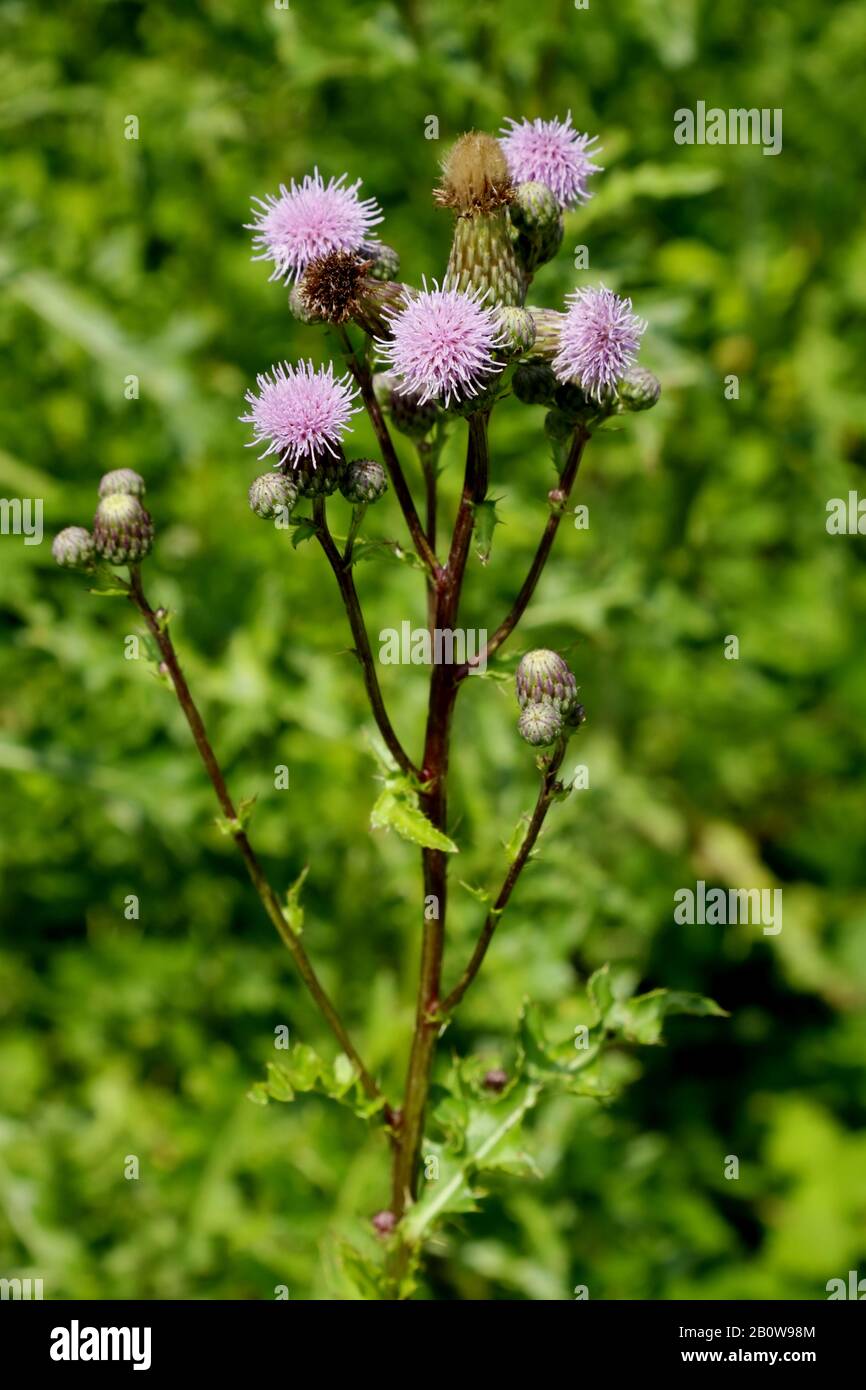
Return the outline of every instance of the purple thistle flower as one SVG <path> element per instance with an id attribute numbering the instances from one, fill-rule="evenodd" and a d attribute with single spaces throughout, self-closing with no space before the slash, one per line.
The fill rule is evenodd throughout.
<path id="1" fill-rule="evenodd" d="M 354 253 L 371 242 L 370 229 L 383 220 L 383 215 L 374 198 L 360 200 L 357 195 L 360 179 L 350 186 L 345 186 L 346 174 L 325 184 L 316 167 L 313 176 L 306 175 L 299 186 L 292 180 L 289 190 L 281 183 L 278 197 L 267 195 L 265 199 L 254 198 L 254 223 L 244 225 L 254 232 L 253 243 L 259 253 L 252 260 L 271 260 L 275 265 L 269 280 L 285 279 L 287 283 L 300 277 L 311 261 L 335 251 Z"/>
<path id="2" fill-rule="evenodd" d="M 580 289 L 568 296 L 566 302 L 570 305 L 560 329 L 558 350 L 552 360 L 552 368 L 561 382 L 570 382 L 576 380 L 587 393 L 600 399 L 604 390 L 613 388 L 634 360 L 647 324 L 633 313 L 631 299 L 624 299 L 602 286 L 596 289 Z"/>
<path id="3" fill-rule="evenodd" d="M 601 151 L 595 146 L 598 137 L 581 134 L 572 127 L 570 111 L 564 122 L 554 119 L 546 121 L 539 118 L 518 122 L 509 117 L 501 133 L 500 142 L 505 153 L 512 179 L 515 183 L 538 182 L 550 188 L 563 208 L 570 208 L 586 202 L 592 196 L 587 190 L 587 178 L 602 169 L 591 161 Z"/>
<path id="4" fill-rule="evenodd" d="M 249 413 L 239 418 L 253 426 L 252 446 L 268 443 L 260 458 L 275 454 L 279 455 L 278 466 L 288 463 L 293 467 L 308 460 L 315 469 L 317 456 L 322 450 L 337 458 L 337 447 L 351 417 L 362 407 L 351 405 L 358 388 L 352 388 L 350 374 L 335 379 L 333 364 L 315 371 L 311 362 L 302 362 L 296 367 L 286 363 L 274 365 L 270 373 L 257 375 L 258 394 L 248 390 L 245 397 L 251 408 Z"/>
<path id="5" fill-rule="evenodd" d="M 412 396 L 419 406 L 433 399 L 442 401 L 446 407 L 454 400 L 460 401 L 475 396 L 491 375 L 502 370 L 503 364 L 494 360 L 493 351 L 503 340 L 492 310 L 482 305 L 487 293 L 440 289 L 437 281 L 429 291 L 424 280 L 424 290 L 408 296 L 404 307 L 395 313 L 385 312 L 392 338 L 374 340 L 380 354 L 398 378 L 397 394 Z"/>

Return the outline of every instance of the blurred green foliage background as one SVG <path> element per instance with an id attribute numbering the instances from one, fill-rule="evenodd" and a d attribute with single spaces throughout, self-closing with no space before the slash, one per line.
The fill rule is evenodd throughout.
<path id="1" fill-rule="evenodd" d="M 505 669 L 528 644 L 562 647 L 578 674 L 589 720 L 571 754 L 590 768 L 591 786 L 552 812 L 540 862 L 526 873 L 478 984 L 443 1049 L 505 1057 L 524 993 L 542 1004 L 552 1033 L 567 1037 L 587 972 L 608 960 L 642 983 L 700 990 L 731 1010 L 730 1020 L 675 1020 L 666 1047 L 640 1054 L 641 1078 L 614 1107 L 557 1099 L 534 1118 L 540 1181 L 506 1182 L 434 1252 L 425 1291 L 437 1299 L 565 1299 L 583 1282 L 593 1298 L 823 1297 L 826 1280 L 866 1266 L 864 763 L 866 573 L 863 537 L 827 535 L 825 503 L 863 485 L 866 274 L 862 132 L 866 12 L 858 2 L 630 0 L 578 10 L 567 0 L 290 2 L 79 0 L 48 8 L 7 1 L 0 16 L 2 446 L 0 494 L 45 499 L 45 543 L 2 536 L 2 954 L 0 958 L 0 1274 L 43 1276 L 46 1297 L 196 1298 L 349 1297 L 333 1243 L 388 1200 L 385 1145 L 350 1116 L 313 1097 L 261 1110 L 245 1098 L 272 1052 L 274 1027 L 333 1051 L 224 838 L 179 710 L 145 664 L 122 656 L 135 615 L 52 566 L 49 537 L 67 523 L 90 524 L 99 474 L 122 465 L 144 472 L 160 541 L 146 574 L 150 598 L 175 609 L 174 637 L 236 795 L 259 795 L 253 834 L 280 889 L 308 863 L 306 942 L 369 1058 L 396 1094 L 410 1034 L 421 894 L 415 851 L 366 827 L 377 784 L 363 733 L 370 723 L 341 608 L 319 553 L 251 517 L 244 494 L 257 466 L 237 417 L 254 374 L 284 356 L 328 357 L 334 345 L 289 319 L 285 290 L 249 259 L 248 200 L 312 169 L 360 177 L 388 214 L 381 235 L 401 251 L 405 279 L 442 273 L 451 227 L 430 196 L 446 143 L 472 124 L 496 132 L 504 116 L 565 115 L 602 138 L 604 169 L 589 207 L 568 217 L 564 252 L 536 278 L 533 300 L 556 307 L 571 287 L 600 281 L 629 295 L 650 323 L 642 359 L 663 379 L 661 406 L 591 444 L 576 499 L 591 509 L 587 532 L 567 526 Z M 461 879 L 496 883 L 504 840 L 535 797 L 534 758 L 516 736 L 513 695 L 493 681 L 470 681 L 458 708 L 453 803 Z M 533 551 L 553 476 L 537 409 L 506 401 L 493 419 L 493 492 L 504 498 L 490 566 L 470 573 L 464 622 L 495 628 Z M 716 885 L 784 887 L 784 928 L 673 926 L 673 892 L 701 877 Z M 673 111 L 697 102 L 784 109 L 784 148 L 674 146 Z M 370 631 L 424 619 L 420 576 L 395 564 L 358 569 Z M 421 668 L 382 670 L 398 730 L 418 750 L 426 688 Z M 455 887 L 448 976 L 461 967 L 479 922 L 479 904 Z M 391 494 L 369 521 L 372 534 L 401 534 Z M 446 453 L 445 503 L 457 497 L 461 431 Z M 278 763 L 290 766 L 290 791 L 273 790 Z M 572 268 L 578 245 L 589 246 L 590 271 Z M 726 635 L 739 636 L 740 660 L 724 659 Z M 140 920 L 123 917 L 129 893 L 140 896 Z M 724 1179 L 725 1156 L 739 1156 L 740 1179 Z M 127 375 L 140 377 L 140 400 L 124 398 Z M 123 1178 L 129 1154 L 140 1158 L 140 1180 Z M 740 377 L 740 399 L 724 399 L 729 373 Z M 357 453 L 375 449 L 360 423 Z"/>

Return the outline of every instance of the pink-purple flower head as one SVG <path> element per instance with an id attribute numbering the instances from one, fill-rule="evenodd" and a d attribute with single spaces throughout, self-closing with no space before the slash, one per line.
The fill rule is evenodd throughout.
<path id="1" fill-rule="evenodd" d="M 602 285 L 598 288 L 577 290 L 567 297 L 568 309 L 560 329 L 558 350 L 552 359 L 552 368 L 561 382 L 577 381 L 588 394 L 600 399 L 606 390 L 612 390 L 634 361 L 647 323 L 632 312 L 632 299 L 623 299 Z"/>
<path id="2" fill-rule="evenodd" d="M 423 291 L 408 295 L 405 305 L 395 313 L 386 313 L 392 337 L 375 341 L 379 352 L 397 378 L 396 393 L 412 396 L 420 406 L 434 399 L 447 406 L 474 397 L 504 365 L 492 355 L 503 340 L 493 312 L 483 304 L 486 293 L 441 289 L 435 280 L 433 290 L 428 290 L 425 280 Z"/>
<path id="3" fill-rule="evenodd" d="M 570 111 L 563 122 L 555 118 L 546 122 L 541 119 L 516 121 L 509 117 L 500 139 L 514 183 L 539 182 L 550 188 L 563 208 L 571 208 L 584 203 L 592 196 L 587 189 L 588 177 L 602 168 L 591 161 L 598 154 L 597 139 L 572 128 Z"/>
<path id="4" fill-rule="evenodd" d="M 293 179 L 290 188 L 280 185 L 279 196 L 267 195 L 265 199 L 254 198 L 254 222 L 245 226 L 254 233 L 253 244 L 258 253 L 253 260 L 272 260 L 274 267 L 270 280 L 283 279 L 288 282 L 300 277 L 311 261 L 335 251 L 354 253 L 374 241 L 370 236 L 371 229 L 382 221 L 383 214 L 374 199 L 361 200 L 358 196 L 361 180 L 346 186 L 346 174 L 325 184 L 316 167 L 312 176 L 306 175 L 299 186 Z"/>
<path id="5" fill-rule="evenodd" d="M 301 362 L 297 367 L 284 363 L 275 365 L 269 373 L 257 375 L 258 392 L 248 391 L 245 396 L 251 412 L 239 418 L 253 426 L 252 446 L 267 445 L 260 457 L 278 454 L 278 464 L 296 466 L 308 460 L 315 469 L 318 456 L 323 453 L 338 457 L 338 446 L 351 418 L 361 407 L 352 404 L 357 392 L 348 373 L 341 378 L 335 378 L 333 364 L 315 371 L 312 362 Z"/>

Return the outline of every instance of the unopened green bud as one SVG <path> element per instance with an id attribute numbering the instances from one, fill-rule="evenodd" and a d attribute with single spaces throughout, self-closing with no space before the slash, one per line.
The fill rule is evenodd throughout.
<path id="1" fill-rule="evenodd" d="M 558 384 L 550 365 L 538 358 L 532 358 L 528 361 L 519 363 L 515 370 L 512 380 L 512 389 L 517 399 L 526 404 L 550 404 Z"/>
<path id="2" fill-rule="evenodd" d="M 146 488 L 144 479 L 134 470 L 127 468 L 121 468 L 106 473 L 100 481 L 98 493 L 100 498 L 116 494 L 125 494 L 141 498 L 145 494 Z"/>
<path id="3" fill-rule="evenodd" d="M 576 422 L 587 414 L 594 414 L 598 411 L 598 407 L 577 383 L 570 382 L 558 385 L 553 397 L 554 406 L 572 422 Z"/>
<path id="4" fill-rule="evenodd" d="M 416 396 L 401 393 L 392 389 L 386 398 L 386 407 L 395 428 L 401 433 L 415 439 L 422 439 L 430 433 L 440 415 L 439 407 L 432 401 L 421 404 Z"/>
<path id="5" fill-rule="evenodd" d="M 93 526 L 93 536 L 96 550 L 102 559 L 114 565 L 136 563 L 147 556 L 151 551 L 154 532 L 151 517 L 136 497 L 128 494 L 112 493 L 102 499 L 95 514 Z"/>
<path id="6" fill-rule="evenodd" d="M 534 344 L 536 333 L 534 321 L 531 315 L 527 310 L 514 306 L 504 306 L 496 311 L 495 317 L 499 331 L 500 341 L 499 351 L 507 358 L 512 359 L 519 357 L 530 350 Z"/>
<path id="7" fill-rule="evenodd" d="M 355 504 L 373 504 L 382 498 L 387 490 L 388 484 L 384 468 L 377 461 L 368 459 L 350 461 L 343 472 L 340 484 L 342 495 L 349 501 Z"/>
<path id="8" fill-rule="evenodd" d="M 94 542 L 91 533 L 84 528 L 77 526 L 64 528 L 52 541 L 52 555 L 57 564 L 63 567 L 86 570 L 93 567 L 95 556 Z"/>
<path id="9" fill-rule="evenodd" d="M 381 281 L 396 281 L 399 275 L 400 265 L 400 256 L 396 250 L 387 245 L 371 243 L 362 247 L 359 254 L 369 259 L 370 263 L 367 268 L 366 273 L 370 278 Z"/>
<path id="10" fill-rule="evenodd" d="M 341 475 L 345 465 L 345 458 L 323 454 L 314 463 L 307 459 L 301 460 L 290 468 L 288 477 L 300 496 L 310 499 L 333 494 L 340 485 Z"/>
<path id="11" fill-rule="evenodd" d="M 486 384 L 482 385 L 475 395 L 453 400 L 448 408 L 449 413 L 462 418 L 467 418 L 479 411 L 489 409 L 494 405 L 501 389 L 498 373 L 489 378 Z"/>
<path id="12" fill-rule="evenodd" d="M 297 499 L 298 491 L 292 481 L 283 474 L 276 471 L 272 471 L 255 478 L 249 489 L 249 504 L 252 511 L 263 519 L 272 519 L 281 512 L 290 513 Z"/>
<path id="13" fill-rule="evenodd" d="M 661 386 L 657 377 L 647 369 L 637 366 L 630 369 L 625 377 L 617 383 L 617 393 L 621 408 L 631 413 L 652 408 L 657 402 L 661 393 Z"/>
<path id="14" fill-rule="evenodd" d="M 508 209 L 511 224 L 517 236 L 517 246 L 518 256 L 525 270 L 532 273 L 541 265 L 553 259 L 561 247 L 564 231 L 564 223 L 558 200 L 550 189 L 544 184 L 535 182 L 526 182 L 517 185 L 514 190 L 514 198 Z"/>
<path id="15" fill-rule="evenodd" d="M 543 700 L 526 705 L 522 711 L 518 721 L 518 730 L 522 737 L 533 746 L 545 747 L 554 743 L 561 735 L 563 728 L 563 719 L 560 712 L 550 700 Z"/>
<path id="16" fill-rule="evenodd" d="M 536 649 L 525 654 L 519 663 L 516 674 L 516 687 L 519 704 L 523 707 L 535 702 L 550 701 L 560 712 L 567 713 L 574 705 L 577 689 L 575 678 L 564 659 L 557 653 L 549 649 Z"/>

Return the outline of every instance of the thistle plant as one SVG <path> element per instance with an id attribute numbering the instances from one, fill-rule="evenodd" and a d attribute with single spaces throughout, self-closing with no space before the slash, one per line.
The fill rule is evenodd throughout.
<path id="1" fill-rule="evenodd" d="M 359 1215 L 357 1242 L 343 1248 L 345 1273 L 363 1297 L 408 1298 L 418 1283 L 426 1244 L 439 1227 L 480 1202 L 487 1172 L 520 1172 L 528 1160 L 520 1126 L 547 1092 L 606 1099 L 623 1083 L 609 1055 L 624 1044 L 657 1043 L 667 1013 L 721 1013 L 711 1001 L 662 989 L 630 998 L 603 968 L 592 976 L 575 1010 L 582 1023 L 564 1042 L 549 1042 L 538 1010 L 529 1003 L 503 1039 L 504 1067 L 475 1056 L 445 1057 L 439 1043 L 479 973 L 551 811 L 572 790 L 561 767 L 586 718 L 575 672 L 561 653 L 544 648 L 524 652 L 515 674 L 515 758 L 535 758 L 537 798 L 510 844 L 499 884 L 477 893 L 483 907 L 474 946 L 462 962 L 449 949 L 449 863 L 458 846 L 449 800 L 453 715 L 462 690 L 474 672 L 506 673 L 502 657 L 540 583 L 591 437 L 611 419 L 655 406 L 660 383 L 637 359 L 646 326 L 627 299 L 602 286 L 576 287 L 559 308 L 528 303 L 537 271 L 561 246 L 564 219 L 591 198 L 597 141 L 573 128 L 567 120 L 507 121 L 500 138 L 474 131 L 460 138 L 445 159 L 434 202 L 454 221 L 450 256 L 440 276 L 413 286 L 399 281 L 399 255 L 372 235 L 384 215 L 345 175 L 325 181 L 317 170 L 254 204 L 253 249 L 289 291 L 289 309 L 311 335 L 328 334 L 337 345 L 339 361 L 263 364 L 240 419 L 251 427 L 249 445 L 271 466 L 248 485 L 251 513 L 294 530 L 294 541 L 315 541 L 337 585 L 381 744 L 382 790 L 371 811 L 371 826 L 391 829 L 420 849 L 419 909 L 405 929 L 422 934 L 414 1024 L 402 1090 L 391 1094 L 368 1065 L 312 964 L 301 932 L 300 878 L 284 897 L 270 883 L 252 844 L 249 803 L 234 801 L 177 657 L 169 614 L 147 598 L 141 570 L 155 540 L 141 476 L 119 469 L 102 478 L 92 533 L 74 525 L 55 538 L 55 560 L 89 574 L 98 591 L 124 594 L 141 615 L 220 803 L 220 827 L 234 841 L 261 902 L 340 1048 L 331 1061 L 298 1043 L 250 1091 L 255 1102 L 290 1101 L 298 1091 L 316 1090 L 350 1107 L 383 1134 L 381 1208 Z M 397 738 L 383 695 L 354 576 L 367 514 L 390 489 L 400 510 L 409 538 L 393 544 L 423 575 L 429 630 L 453 634 L 459 624 L 462 588 L 473 553 L 486 560 L 501 498 L 488 430 L 494 410 L 545 407 L 538 453 L 551 452 L 557 475 L 552 486 L 539 483 L 540 536 L 527 573 L 481 651 L 431 666 L 425 728 L 412 748 Z M 465 472 L 455 515 L 446 519 L 439 486 L 442 446 L 456 436 L 465 438 Z M 346 457 L 354 420 L 363 410 L 372 426 L 380 457 Z M 393 432 L 417 453 L 417 471 L 407 471 Z M 346 518 L 342 536 L 333 529 L 335 509 Z"/>

